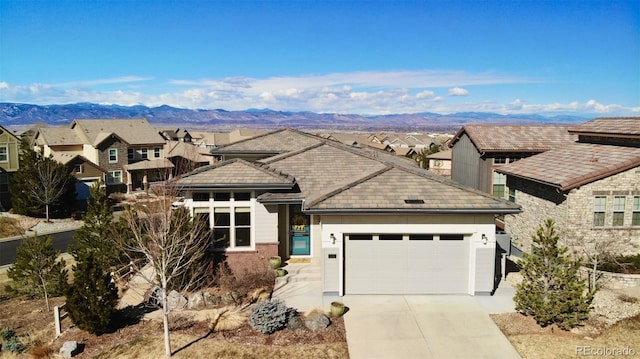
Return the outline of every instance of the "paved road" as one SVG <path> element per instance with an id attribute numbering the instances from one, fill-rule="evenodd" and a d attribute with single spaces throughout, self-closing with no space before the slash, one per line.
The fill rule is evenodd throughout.
<path id="1" fill-rule="evenodd" d="M 21 238 L 17 238 L 16 240 L 0 241 L 0 266 L 12 264 L 15 260 L 17 247 L 21 244 L 22 240 Z M 42 234 L 42 236 L 52 236 L 54 249 L 59 250 L 63 253 L 67 251 L 68 245 L 74 242 L 73 236 L 76 230 L 70 230 L 68 231 L 46 234 Z"/>

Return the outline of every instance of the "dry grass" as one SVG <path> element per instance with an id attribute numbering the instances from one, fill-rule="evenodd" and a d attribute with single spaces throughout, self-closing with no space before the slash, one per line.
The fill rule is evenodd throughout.
<path id="1" fill-rule="evenodd" d="M 25 231 L 21 224 L 19 220 L 14 218 L 8 217 L 0 217 L 0 238 L 10 237 L 22 235 Z"/>
<path id="2" fill-rule="evenodd" d="M 338 358 L 348 358 L 348 351 L 346 343 L 334 343 L 322 345 L 297 345 L 288 347 L 240 344 L 208 339 L 204 339 L 189 335 L 177 334 L 171 334 L 171 340 L 175 358 L 211 358 L 226 359 L 281 358 L 313 359 Z M 164 357 L 163 344 L 163 339 L 160 335 L 135 339 L 101 353 L 97 358 L 107 359 L 112 358 L 131 359 L 135 358 L 144 359 L 152 359 Z"/>
<path id="3" fill-rule="evenodd" d="M 248 314 L 247 310 L 243 310 L 242 308 L 234 307 L 225 307 L 217 310 L 210 321 L 209 327 L 211 331 L 224 331 L 233 330 L 239 328 L 247 322 Z"/>
<path id="4" fill-rule="evenodd" d="M 635 351 L 635 355 L 625 357 L 640 357 L 640 316 L 629 318 L 601 331 L 600 335 L 585 333 L 566 332 L 554 327 L 540 328 L 531 318 L 532 322 L 522 323 L 530 319 L 514 313 L 497 316 L 493 318 L 523 359 L 534 358 L 574 358 L 579 355 L 578 350 L 583 347 L 618 349 L 630 348 Z M 520 321 L 520 325 L 515 323 Z"/>

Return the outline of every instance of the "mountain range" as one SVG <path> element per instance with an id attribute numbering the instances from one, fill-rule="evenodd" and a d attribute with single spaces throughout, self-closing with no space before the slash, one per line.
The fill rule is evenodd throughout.
<path id="1" fill-rule="evenodd" d="M 502 124 L 575 124 L 587 121 L 591 118 L 572 116 L 509 115 L 479 112 L 466 112 L 450 114 L 424 113 L 405 114 L 369 115 L 326 113 L 278 111 L 267 109 L 250 109 L 242 111 L 229 111 L 221 109 L 185 109 L 168 106 L 150 107 L 139 105 L 134 106 L 102 105 L 91 103 L 84 103 L 57 105 L 41 105 L 10 103 L 0 103 L 0 125 L 7 127 L 22 127 L 38 124 L 46 124 L 50 126 L 67 126 L 75 119 L 145 118 L 153 125 L 159 127 L 173 127 L 224 130 L 235 128 L 251 128 L 270 129 L 287 127 L 302 129 L 315 129 L 361 131 L 391 130 L 406 131 L 439 131 L 446 132 L 455 131 L 463 125 L 471 123 Z"/>

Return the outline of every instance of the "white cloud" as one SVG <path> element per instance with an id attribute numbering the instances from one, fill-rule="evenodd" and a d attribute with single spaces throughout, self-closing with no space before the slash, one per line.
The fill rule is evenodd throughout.
<path id="1" fill-rule="evenodd" d="M 450 88 L 448 91 L 448 95 L 451 96 L 467 96 L 469 93 L 469 91 L 463 88 L 457 87 L 453 87 L 455 88 Z"/>
<path id="2" fill-rule="evenodd" d="M 177 107 L 190 108 L 241 110 L 252 108 L 270 108 L 275 110 L 373 114 L 430 112 L 449 113 L 468 111 L 487 111 L 501 113 L 554 113 L 631 115 L 640 112 L 640 107 L 628 108 L 615 104 L 604 104 L 594 100 L 580 102 L 535 104 L 521 98 L 508 102 L 489 101 L 461 103 L 453 100 L 450 96 L 466 96 L 470 92 L 463 86 L 504 84 L 540 82 L 544 80 L 491 73 L 470 73 L 462 71 L 425 71 L 358 72 L 262 78 L 234 77 L 215 79 L 174 79 L 159 85 L 166 89 L 162 94 L 145 91 L 151 78 L 139 76 L 128 76 L 54 84 L 37 83 L 26 85 L 16 85 L 0 81 L 0 97 L 3 101 L 42 104 L 61 104 L 83 102 L 107 104 L 160 106 L 164 104 Z M 109 92 L 101 85 L 109 85 Z M 155 82 L 153 91 L 159 87 Z"/>

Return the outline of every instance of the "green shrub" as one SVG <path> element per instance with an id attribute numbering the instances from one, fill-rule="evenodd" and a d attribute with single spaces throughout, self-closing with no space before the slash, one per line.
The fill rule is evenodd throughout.
<path id="1" fill-rule="evenodd" d="M 271 334 L 286 327 L 291 311 L 281 299 L 275 299 L 270 301 L 263 301 L 258 303 L 252 310 L 249 320 L 249 324 L 255 329 L 265 334 Z"/>
<path id="2" fill-rule="evenodd" d="M 15 336 L 15 334 L 16 334 L 14 330 L 10 328 L 4 328 L 0 329 L 0 339 L 5 340 L 5 341 Z"/>
<path id="3" fill-rule="evenodd" d="M 24 345 L 22 343 L 18 337 L 14 336 L 12 336 L 12 337 L 5 341 L 2 347 L 2 350 L 6 352 L 17 353 L 22 353 L 25 349 Z"/>

